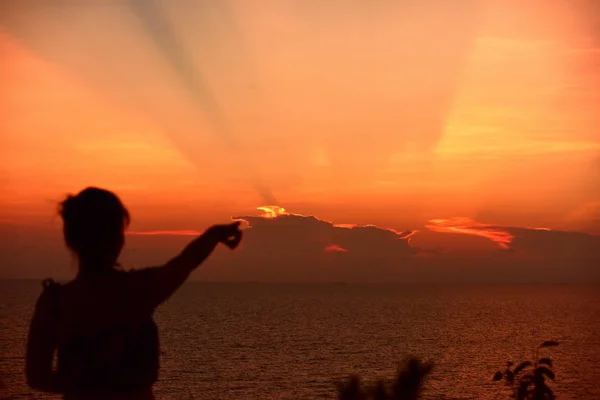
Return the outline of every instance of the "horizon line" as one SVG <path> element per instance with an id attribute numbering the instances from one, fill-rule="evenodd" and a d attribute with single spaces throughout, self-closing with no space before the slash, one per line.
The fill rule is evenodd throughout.
<path id="1" fill-rule="evenodd" d="M 308 285 L 339 286 L 600 286 L 600 281 L 570 282 L 528 282 L 524 281 L 520 282 L 516 281 L 512 282 L 491 282 L 487 281 L 477 282 L 462 281 L 450 282 L 428 282 L 424 281 L 418 282 L 404 282 L 400 281 L 394 282 L 386 281 L 377 282 L 333 281 L 246 281 L 222 280 L 188 280 L 183 284 L 203 284 L 226 285 Z M 0 281 L 42 281 L 47 278 L 16 277 L 12 278 L 6 277 L 0 277 Z M 55 280 L 61 282 L 70 280 L 73 278 L 61 279 L 56 278 Z"/>

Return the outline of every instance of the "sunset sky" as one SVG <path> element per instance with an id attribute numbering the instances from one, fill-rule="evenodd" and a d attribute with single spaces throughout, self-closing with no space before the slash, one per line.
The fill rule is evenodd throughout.
<path id="1" fill-rule="evenodd" d="M 467 269 L 465 277 L 484 265 L 516 265 L 534 277 L 548 247 L 559 253 L 565 277 L 574 262 L 583 265 L 581 280 L 597 258 L 600 230 L 600 27 L 600 8 L 582 0 L 328 1 L 310 0 L 168 1 L 161 7 L 206 86 L 201 97 L 214 99 L 232 129 L 230 138 L 212 122 L 215 112 L 195 101 L 189 85 L 137 15 L 132 1 L 45 2 L 25 0 L 1 3 L 0 30 L 0 277 L 63 276 L 73 272 L 62 242 L 55 204 L 65 195 L 92 185 L 115 190 L 133 214 L 129 249 L 124 256 L 132 266 L 163 262 L 197 232 L 238 215 L 249 221 L 248 240 L 235 262 L 263 266 L 237 275 L 244 280 L 342 279 L 326 266 L 352 268 L 359 282 L 369 275 L 362 265 L 382 264 L 381 277 L 407 259 L 450 274 Z M 198 279 L 235 279 L 236 269 L 228 258 L 226 269 L 211 268 Z M 291 215 L 265 219 L 257 206 L 283 206 Z M 278 202 L 273 204 L 253 188 L 252 179 L 259 179 Z M 295 264 L 288 261 L 295 253 L 310 254 Z M 375 225 L 363 234 L 352 225 Z M 313 263 L 309 272 L 301 273 L 302 263 Z M 449 251 L 459 258 L 447 261 Z"/>

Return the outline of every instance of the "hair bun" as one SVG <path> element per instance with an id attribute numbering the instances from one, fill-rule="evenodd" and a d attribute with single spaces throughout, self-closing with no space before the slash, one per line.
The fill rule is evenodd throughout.
<path id="1" fill-rule="evenodd" d="M 89 187 L 74 195 L 69 193 L 59 205 L 58 211 L 63 221 L 63 232 L 66 244 L 72 250 L 80 257 L 84 254 L 89 259 L 101 256 L 103 251 L 109 252 L 116 251 L 115 246 L 124 241 L 124 231 L 129 222 L 129 213 L 120 200 L 113 192 L 94 187 Z"/>
<path id="2" fill-rule="evenodd" d="M 71 216 L 76 212 L 77 204 L 77 196 L 70 194 L 60 203 L 59 210 L 60 215 L 65 219 L 69 219 L 69 216 Z"/>

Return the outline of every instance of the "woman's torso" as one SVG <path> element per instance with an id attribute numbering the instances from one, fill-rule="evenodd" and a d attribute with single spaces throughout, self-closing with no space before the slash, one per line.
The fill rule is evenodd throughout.
<path id="1" fill-rule="evenodd" d="M 57 376 L 65 390 L 65 400 L 106 398 L 123 399 L 153 399 L 151 389 L 158 377 L 159 363 L 159 344 L 157 327 L 151 315 L 137 315 L 129 306 L 131 296 L 143 296 L 143 293 L 132 293 L 126 272 L 116 272 L 100 279 L 77 279 L 62 286 L 53 286 L 55 301 L 57 344 L 58 349 Z"/>

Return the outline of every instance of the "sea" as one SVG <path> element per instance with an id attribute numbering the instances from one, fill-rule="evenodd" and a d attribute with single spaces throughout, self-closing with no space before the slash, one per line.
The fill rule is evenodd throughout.
<path id="1" fill-rule="evenodd" d="M 531 359 L 540 343 L 547 340 L 559 342 L 559 346 L 541 349 L 539 356 L 551 357 L 557 379 L 552 385 L 558 399 L 600 399 L 600 287 L 559 285 L 487 286 L 423 286 L 327 284 L 191 283 L 185 285 L 155 313 L 161 336 L 161 377 L 155 388 L 157 399 L 336 399 L 336 383 L 356 373 L 366 382 L 393 377 L 405 357 L 414 356 L 435 365 L 425 384 L 423 399 L 508 399 L 506 386 L 491 377 L 509 361 L 518 362 Z M 28 326 L 34 303 L 41 290 L 40 281 L 28 280 L 0 281 L 0 376 L 4 387 L 0 392 L 1 399 L 52 399 L 57 397 L 31 392 L 24 382 L 24 349 Z"/>

